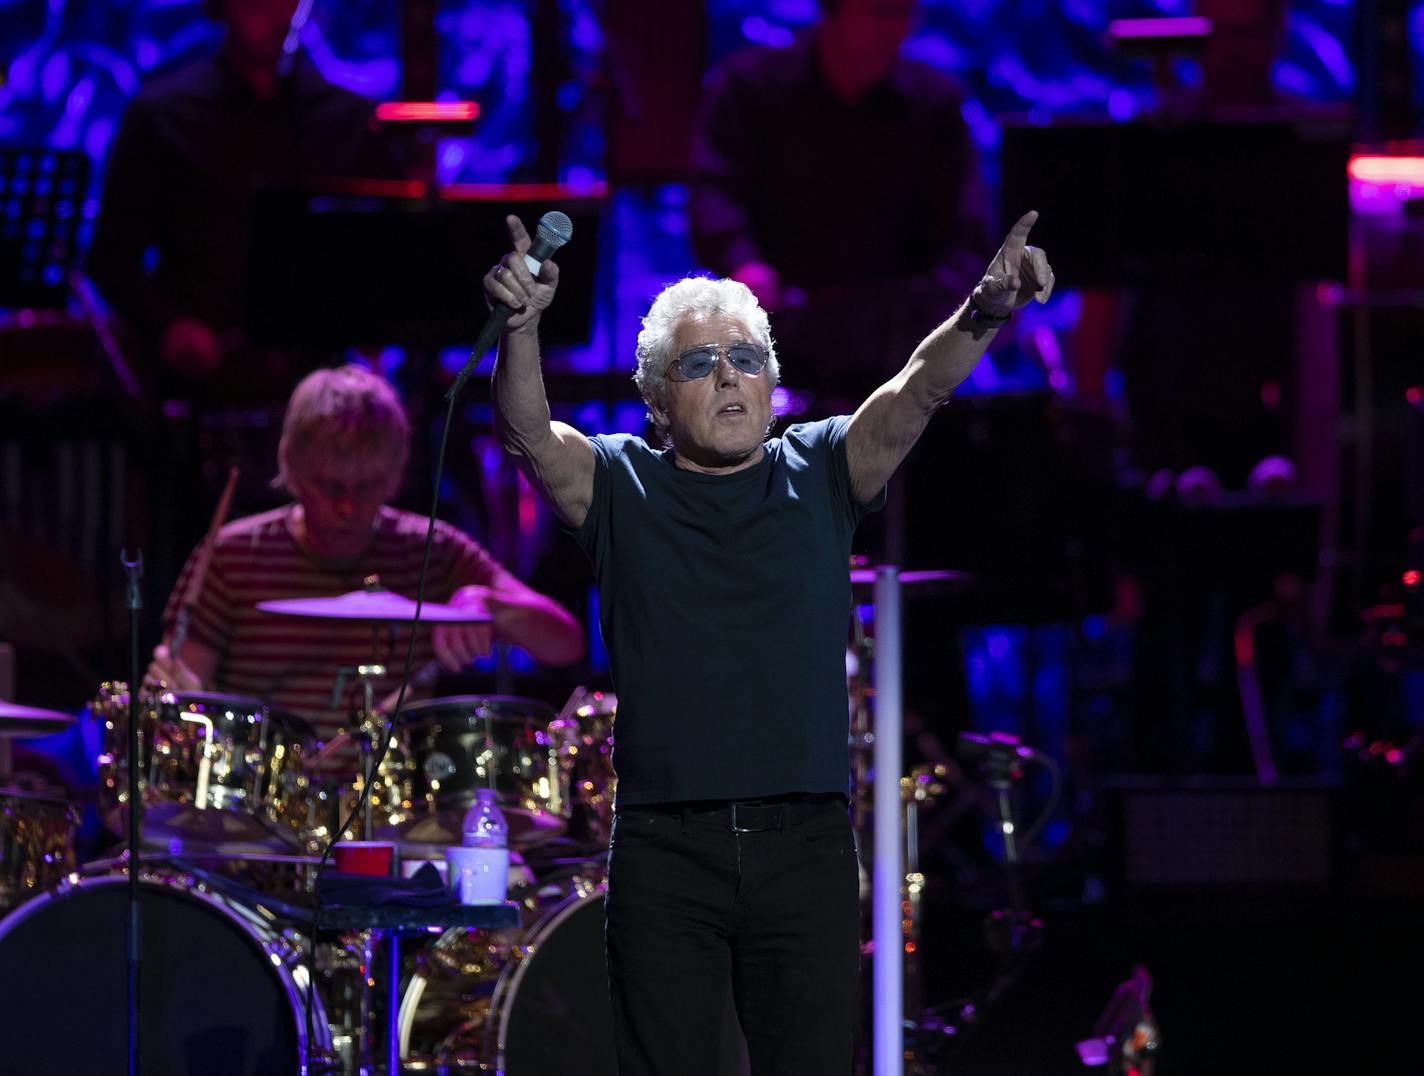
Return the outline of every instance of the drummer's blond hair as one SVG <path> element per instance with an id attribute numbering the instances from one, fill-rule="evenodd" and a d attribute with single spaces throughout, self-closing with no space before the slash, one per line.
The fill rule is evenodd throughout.
<path id="1" fill-rule="evenodd" d="M 272 485 L 291 491 L 291 474 L 305 475 L 320 463 L 337 459 L 378 460 L 389 463 L 392 495 L 398 485 L 407 458 L 410 429 L 406 413 L 391 383 L 362 366 L 350 364 L 336 368 L 316 370 L 296 386 L 287 406 L 279 448 L 279 471 Z"/>

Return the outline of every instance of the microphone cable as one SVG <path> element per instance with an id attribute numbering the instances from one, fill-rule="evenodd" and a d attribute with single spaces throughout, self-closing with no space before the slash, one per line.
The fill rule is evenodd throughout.
<path id="1" fill-rule="evenodd" d="M 402 676 L 395 703 L 382 727 L 380 746 L 373 754 L 356 804 L 331 836 L 317 866 L 310 941 L 306 964 L 308 981 L 304 1003 L 305 1036 L 303 1073 L 310 1074 L 314 1026 L 314 1005 L 316 985 L 316 947 L 321 900 L 320 877 L 342 835 L 363 812 L 370 795 L 373 780 L 383 763 L 398 724 L 412 673 L 415 640 L 420 623 L 448 441 L 456 402 L 465 383 L 498 336 L 513 310 L 502 303 L 492 305 L 490 315 L 465 364 L 446 393 L 447 408 L 438 450 L 420 572 Z M 524 255 L 526 265 L 537 275 L 540 265 L 572 237 L 572 222 L 566 214 L 555 210 L 544 214 L 538 223 L 535 240 Z"/>
<path id="2" fill-rule="evenodd" d="M 314 1000 L 317 981 L 316 968 L 317 937 L 321 899 L 320 877 L 343 834 L 363 813 L 375 777 L 383 763 L 398 724 L 411 677 L 416 636 L 421 625 L 420 614 L 423 606 L 448 440 L 455 410 L 456 395 L 450 394 L 434 472 L 432 494 L 415 600 L 416 607 L 409 625 L 410 629 L 400 685 L 394 705 L 383 723 L 379 748 L 373 753 L 357 802 L 329 839 L 316 868 L 316 884 L 312 911 L 311 934 L 306 963 L 307 983 L 304 999 L 305 1043 L 303 1073 L 310 1074 L 312 1070 L 312 1048 L 314 1036 Z"/>

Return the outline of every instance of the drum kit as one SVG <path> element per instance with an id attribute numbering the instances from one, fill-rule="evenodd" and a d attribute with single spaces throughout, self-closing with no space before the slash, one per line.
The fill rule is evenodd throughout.
<path id="1" fill-rule="evenodd" d="M 560 711 L 530 698 L 464 695 L 429 699 L 404 707 L 379 767 L 353 772 L 376 757 L 368 742 L 387 727 L 368 690 L 350 732 L 319 744 L 309 723 L 251 697 L 202 691 L 145 691 L 138 700 L 138 758 L 128 757 L 129 688 L 118 682 L 103 684 L 89 709 L 99 732 L 97 817 L 111 842 L 127 832 L 129 766 L 137 765 L 142 827 L 143 1001 L 147 1069 L 193 1071 L 193 1058 L 225 1058 L 222 1072 L 388 1072 L 374 1046 L 391 1021 L 366 988 L 373 948 L 367 932 L 312 931 L 318 856 L 370 781 L 370 809 L 345 835 L 393 841 L 404 874 L 461 841 L 461 823 L 479 788 L 493 787 L 510 827 L 510 900 L 520 908 L 520 926 L 499 931 L 454 929 L 404 960 L 405 999 L 400 1006 L 401 1072 L 473 1071 L 568 1072 L 561 1058 L 581 1056 L 579 1071 L 613 1071 L 605 974 L 601 969 L 601 902 L 614 790 L 611 757 L 616 695 L 579 688 Z M 32 1044 L 3 1056 L 26 1072 L 99 1071 L 124 1055 L 126 852 L 80 864 L 74 854 L 83 805 L 52 789 L 1 788 L 0 964 L 34 970 L 0 985 L 0 1037 Z M 391 622 L 411 619 L 414 602 L 383 592 L 269 603 L 275 615 Z M 0 740 L 48 735 L 75 726 L 75 716 L 0 702 Z M 59 1058 L 53 1035 L 81 996 L 88 1008 L 114 1011 L 112 1026 L 91 1027 L 84 1045 Z M 424 603 L 421 620 L 470 623 L 489 618 L 484 610 Z M 581 1011 L 601 998 L 603 1004 L 551 1037 L 546 1016 Z M 314 1018 L 305 1020 L 310 970 L 302 956 L 316 933 Z M 379 673 L 364 665 L 353 672 L 368 683 Z"/>
<path id="2" fill-rule="evenodd" d="M 145 919 L 144 1024 L 157 1020 L 152 1040 L 192 1057 L 246 1057 L 223 1071 L 387 1073 L 373 1044 L 399 1029 L 399 1072 L 611 1073 L 615 1071 L 602 945 L 602 901 L 616 782 L 611 761 L 617 696 L 580 687 L 559 710 L 526 697 L 466 695 L 426 699 L 403 707 L 386 753 L 374 750 L 388 725 L 369 688 L 385 670 L 374 664 L 345 670 L 367 686 L 349 731 L 321 744 L 306 721 L 251 697 L 204 691 L 145 690 L 138 700 L 138 758 L 129 758 L 130 688 L 119 682 L 102 684 L 89 710 L 99 727 L 97 816 L 112 842 L 127 832 L 129 766 L 137 765 L 142 827 L 141 903 Z M 0 1030 L 25 1028 L 24 1071 L 79 1071 L 106 1065 L 102 1051 L 123 1043 L 125 854 L 77 865 L 74 846 L 81 806 L 51 790 L 1 789 L 0 962 L 35 970 L 0 987 Z M 428 943 L 403 958 L 399 1012 L 380 1012 L 369 989 L 373 949 L 369 932 L 316 932 L 311 909 L 320 854 L 370 783 L 369 808 L 342 836 L 394 841 L 404 874 L 460 843 L 461 823 L 479 788 L 492 787 L 511 828 L 510 901 L 519 908 L 519 926 L 499 930 L 431 929 Z M 263 603 L 272 615 L 391 623 L 410 620 L 415 603 L 387 592 L 366 590 L 340 596 Z M 79 989 L 89 1008 L 120 1013 L 84 1047 L 54 1068 L 54 1038 Z M 852 677 L 851 742 L 858 815 L 864 812 L 870 730 L 865 683 Z M 0 703 L 0 739 L 48 734 L 76 724 L 69 715 Z M 902 574 L 911 593 L 948 594 L 966 585 L 963 572 Z M 421 620 L 472 623 L 488 616 L 482 609 L 425 603 Z M 724 1023 L 728 1076 L 744 1070 L 730 998 Z M 911 813 L 933 790 L 915 773 L 904 798 Z M 872 573 L 852 570 L 853 592 L 863 601 Z M 869 665 L 872 641 L 858 627 L 855 646 Z M 303 962 L 315 936 L 315 960 Z"/>

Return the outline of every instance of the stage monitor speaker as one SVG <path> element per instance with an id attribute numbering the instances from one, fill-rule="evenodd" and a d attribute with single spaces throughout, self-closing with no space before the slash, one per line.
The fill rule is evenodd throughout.
<path id="1" fill-rule="evenodd" d="M 1333 785 L 1307 780 L 1265 788 L 1247 778 L 1213 777 L 1192 779 L 1120 778 L 1107 783 L 1109 847 L 1117 853 L 1120 868 L 1119 881 L 1129 887 L 1258 886 L 1323 886 L 1332 880 L 1334 855 L 1331 828 Z"/>

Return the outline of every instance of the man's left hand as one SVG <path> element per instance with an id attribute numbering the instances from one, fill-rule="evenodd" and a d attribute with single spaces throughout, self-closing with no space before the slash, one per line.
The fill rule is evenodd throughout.
<path id="1" fill-rule="evenodd" d="M 1010 314 L 1033 299 L 1042 303 L 1047 301 L 1054 288 L 1054 275 L 1044 250 L 1026 244 L 1030 230 L 1038 218 L 1038 211 L 1029 211 L 1016 222 L 974 292 L 974 303 L 986 313 L 1001 317 Z"/>
<path id="2" fill-rule="evenodd" d="M 436 657 L 444 667 L 452 671 L 464 669 L 475 659 L 489 654 L 494 640 L 494 633 L 492 620 L 468 624 L 441 624 L 432 631 L 431 640 Z M 459 589 L 452 596 L 449 604 L 493 612 L 490 599 L 493 592 L 487 587 L 471 585 Z"/>

